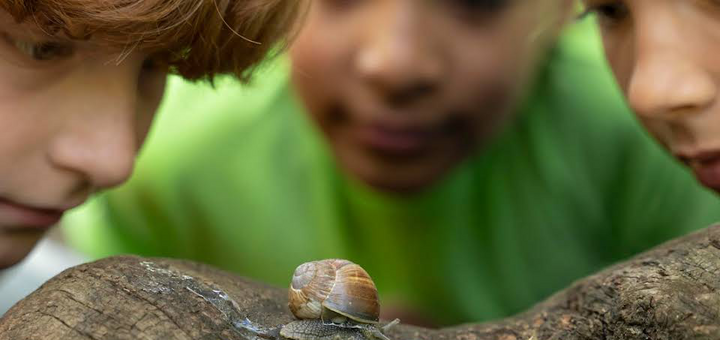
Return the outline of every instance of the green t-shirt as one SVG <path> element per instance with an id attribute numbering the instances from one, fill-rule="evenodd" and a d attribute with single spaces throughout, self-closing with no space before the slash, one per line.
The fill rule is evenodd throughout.
<path id="1" fill-rule="evenodd" d="M 690 176 L 645 135 L 625 106 L 601 58 L 595 38 L 580 30 L 567 35 L 556 49 L 515 121 L 491 144 L 460 165 L 439 184 L 416 197 L 397 197 L 375 192 L 354 181 L 338 169 L 322 137 L 306 117 L 289 84 L 287 61 L 281 60 L 261 75 L 255 89 L 247 89 L 226 79 L 214 89 L 173 79 L 157 125 L 128 185 L 100 196 L 65 219 L 68 238 L 80 249 L 96 257 L 125 253 L 193 259 L 285 287 L 295 267 L 306 260 L 340 257 L 360 263 L 373 276 L 383 300 L 403 303 L 446 323 L 487 320 L 517 313 L 582 277 L 664 241 L 705 226 L 720 218 L 720 202 L 710 193 L 700 188 Z"/>

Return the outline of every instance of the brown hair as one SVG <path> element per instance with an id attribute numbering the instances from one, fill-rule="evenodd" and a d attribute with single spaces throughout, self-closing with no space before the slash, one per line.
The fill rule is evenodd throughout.
<path id="1" fill-rule="evenodd" d="M 158 61 L 167 65 L 172 71 L 190 79 L 211 78 L 218 74 L 232 73 L 246 81 L 257 64 L 282 43 L 295 22 L 302 0 L 1 0 L 0 6 L 14 17 L 18 22 L 33 21 L 44 31 L 54 35 L 66 35 L 73 39 L 86 39 L 94 37 L 105 46 L 115 47 L 125 51 L 139 49 L 153 53 Z"/>

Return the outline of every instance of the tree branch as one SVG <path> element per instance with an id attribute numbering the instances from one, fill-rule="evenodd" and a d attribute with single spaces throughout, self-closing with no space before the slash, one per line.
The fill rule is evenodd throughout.
<path id="1" fill-rule="evenodd" d="M 9 311 L 0 321 L 0 340 L 69 339 L 233 339 L 256 340 L 276 339 L 278 327 L 294 319 L 288 310 L 286 289 L 267 286 L 211 267 L 186 261 L 125 256 L 110 258 L 70 269 L 55 277 Z M 720 339 L 720 226 L 716 226 L 668 243 L 578 282 L 521 315 L 490 323 L 465 325 L 438 330 L 433 330 L 403 325 L 393 328 L 388 335 L 394 340 L 475 340 L 562 339 L 567 340 L 614 339 L 618 340 L 641 339 Z"/>

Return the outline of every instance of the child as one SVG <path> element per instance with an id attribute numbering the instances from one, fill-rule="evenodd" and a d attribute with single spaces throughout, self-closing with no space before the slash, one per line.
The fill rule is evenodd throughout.
<path id="1" fill-rule="evenodd" d="M 376 280 L 384 308 L 412 323 L 403 313 L 413 310 L 439 324 L 486 320 L 519 312 L 577 279 L 670 238 L 704 226 L 720 217 L 720 204 L 712 195 L 692 185 L 692 178 L 678 168 L 638 130 L 614 88 L 590 36 L 582 27 L 557 41 L 562 22 L 572 15 L 573 1 L 316 0 L 292 49 L 292 81 L 283 67 L 264 77 L 259 92 L 242 92 L 230 83 L 214 95 L 198 87 L 174 83 L 156 135 L 128 186 L 102 197 L 67 220 L 71 240 L 94 257 L 122 253 L 192 258 L 283 286 L 297 265 L 310 259 L 343 257 L 363 265 Z"/>
<path id="2" fill-rule="evenodd" d="M 115 1 L 74 0 L 14 0 L 0 2 L 0 179 L 0 268 L 9 267 L 25 257 L 46 230 L 60 220 L 64 212 L 84 202 L 93 192 L 123 183 L 132 171 L 136 153 L 143 141 L 162 96 L 167 72 L 177 73 L 188 79 L 211 79 L 215 74 L 232 73 L 244 78 L 288 28 L 298 2 L 294 0 L 216 1 L 155 0 Z"/>
<path id="3" fill-rule="evenodd" d="M 677 158 L 690 167 L 699 181 L 716 192 L 720 192 L 720 104 L 719 100 L 720 78 L 720 61 L 715 52 L 720 50 L 720 21 L 717 16 L 720 12 L 720 2 L 675 0 L 628 0 L 624 1 L 586 1 L 590 12 L 597 12 L 608 58 L 620 86 L 626 95 L 631 106 L 650 133 Z"/>

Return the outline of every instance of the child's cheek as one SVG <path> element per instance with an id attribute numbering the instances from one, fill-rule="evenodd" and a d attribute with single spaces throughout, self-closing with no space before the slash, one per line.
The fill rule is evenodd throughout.
<path id="1" fill-rule="evenodd" d="M 139 147 L 143 144 L 147 135 L 164 96 L 167 80 L 167 76 L 164 72 L 153 75 L 145 80 L 145 83 L 140 86 L 137 126 L 137 143 Z"/>

